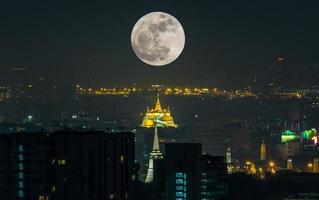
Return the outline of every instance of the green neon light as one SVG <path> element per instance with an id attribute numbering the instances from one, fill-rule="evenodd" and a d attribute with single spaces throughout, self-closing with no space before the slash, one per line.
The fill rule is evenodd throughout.
<path id="1" fill-rule="evenodd" d="M 298 138 L 294 135 L 282 135 L 281 138 L 281 142 L 284 142 L 282 143 L 287 142 L 288 142 L 296 140 Z"/>
<path id="2" fill-rule="evenodd" d="M 317 135 L 317 133 L 316 129 L 313 128 L 313 129 L 303 131 L 301 134 L 301 137 L 306 140 L 309 140 L 313 137 Z"/>
<path id="3" fill-rule="evenodd" d="M 298 138 L 295 132 L 288 130 L 286 130 L 282 132 L 281 135 L 281 142 L 283 143 L 293 141 L 297 139 L 298 139 Z"/>

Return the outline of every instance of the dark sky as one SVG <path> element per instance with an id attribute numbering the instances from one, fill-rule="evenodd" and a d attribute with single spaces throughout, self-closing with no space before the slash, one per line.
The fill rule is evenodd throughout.
<path id="1" fill-rule="evenodd" d="M 257 0 L 159 0 L 138 0 L 116 1 L 102 0 L 98 1 L 90 0 L 85 1 L 57 0 L 1 0 L 0 7 L 0 79 L 4 76 L 9 68 L 13 66 L 25 66 L 36 72 L 46 72 L 58 77 L 62 80 L 72 80 L 76 75 L 81 83 L 99 86 L 131 84 L 146 85 L 157 83 L 170 85 L 209 86 L 237 86 L 246 85 L 253 74 L 257 74 L 275 63 L 276 57 L 283 56 L 293 70 L 301 59 L 319 57 L 319 0 Z M 163 11 L 175 16 L 183 25 L 186 36 L 186 43 L 184 51 L 176 61 L 164 67 L 152 67 L 145 64 L 138 59 L 133 52 L 130 45 L 130 34 L 135 23 L 141 16 L 153 11 Z"/>

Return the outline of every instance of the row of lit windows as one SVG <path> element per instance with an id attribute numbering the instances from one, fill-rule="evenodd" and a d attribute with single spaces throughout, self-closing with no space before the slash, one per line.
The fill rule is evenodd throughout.
<path id="1" fill-rule="evenodd" d="M 57 164 L 60 165 L 66 165 L 66 160 L 64 159 L 59 159 L 58 161 L 57 159 Z M 54 159 L 53 160 L 52 158 L 51 163 L 53 166 L 56 162 L 56 160 Z"/>
<path id="2" fill-rule="evenodd" d="M 178 172 L 175 175 L 176 181 L 175 179 L 176 187 L 176 200 L 186 200 L 187 186 L 186 188 L 187 184 L 187 180 L 186 180 L 187 178 L 186 173 Z"/>
<path id="3" fill-rule="evenodd" d="M 18 158 L 19 162 L 18 165 L 18 181 L 19 179 L 18 184 L 18 197 L 22 199 L 24 196 L 24 171 L 23 173 L 24 167 L 24 162 L 23 164 L 24 158 L 24 146 L 22 145 L 18 145 L 18 153 L 19 151 Z"/>

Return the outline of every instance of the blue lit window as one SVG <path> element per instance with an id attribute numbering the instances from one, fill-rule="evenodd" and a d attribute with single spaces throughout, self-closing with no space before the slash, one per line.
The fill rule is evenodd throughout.
<path id="1" fill-rule="evenodd" d="M 21 172 L 19 172 L 19 179 L 23 179 L 24 178 L 24 174 Z"/>
<path id="2" fill-rule="evenodd" d="M 22 154 L 19 154 L 19 161 L 23 161 L 24 159 Z"/>
<path id="3" fill-rule="evenodd" d="M 19 191 L 19 197 L 24 197 L 24 195 L 23 191 Z"/>
<path id="4" fill-rule="evenodd" d="M 182 192 L 176 192 L 176 197 L 184 197 L 184 193 Z"/>
<path id="5" fill-rule="evenodd" d="M 181 179 L 176 179 L 176 184 L 183 184 L 183 180 Z"/>
<path id="6" fill-rule="evenodd" d="M 24 187 L 24 183 L 21 181 L 19 181 L 19 188 L 23 188 Z"/>
<path id="7" fill-rule="evenodd" d="M 181 192 L 184 188 L 182 187 L 184 186 L 178 185 L 175 187 L 177 188 L 175 189 L 180 191 L 181 189 Z"/>
<path id="8" fill-rule="evenodd" d="M 176 200 L 183 200 L 183 198 L 176 198 Z"/>
<path id="9" fill-rule="evenodd" d="M 24 167 L 23 163 L 19 163 L 18 168 L 19 166 L 19 170 L 23 170 L 24 168 Z"/>
<path id="10" fill-rule="evenodd" d="M 183 173 L 176 173 L 176 178 L 183 178 Z"/>
<path id="11" fill-rule="evenodd" d="M 18 151 L 21 152 L 25 151 L 24 150 L 24 146 L 23 145 L 19 145 L 18 147 Z"/>
<path id="12" fill-rule="evenodd" d="M 185 181 L 187 180 L 184 180 L 184 184 L 185 186 L 187 182 Z"/>

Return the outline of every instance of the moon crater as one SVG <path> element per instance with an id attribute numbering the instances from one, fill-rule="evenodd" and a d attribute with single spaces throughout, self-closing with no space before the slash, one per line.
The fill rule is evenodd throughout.
<path id="1" fill-rule="evenodd" d="M 185 36 L 184 31 L 181 25 L 177 19 L 170 15 L 166 13 L 160 12 L 152 12 L 142 17 L 135 25 L 132 31 L 131 38 L 131 43 L 133 50 L 137 56 L 139 58 L 144 62 L 150 65 L 156 66 L 160 66 L 168 64 L 172 62 L 179 56 L 183 49 L 185 44 Z"/>

